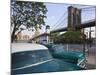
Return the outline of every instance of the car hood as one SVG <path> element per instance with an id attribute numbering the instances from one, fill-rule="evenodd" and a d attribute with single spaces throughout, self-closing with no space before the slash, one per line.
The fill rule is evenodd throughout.
<path id="1" fill-rule="evenodd" d="M 26 68 L 16 70 L 12 70 L 12 74 L 25 74 L 38 73 L 48 72 L 52 72 L 65 71 L 70 71 L 79 70 L 83 70 L 83 68 L 81 68 L 74 64 L 68 63 L 58 59 L 53 59 L 53 60 L 40 64 L 35 66 L 31 66 Z"/>
<path id="2" fill-rule="evenodd" d="M 56 55 L 57 55 L 64 58 L 74 58 L 75 59 L 76 58 L 77 59 L 85 56 L 84 55 L 82 52 L 72 51 L 62 51 L 64 52 L 54 53 L 54 52 L 51 54 Z"/>

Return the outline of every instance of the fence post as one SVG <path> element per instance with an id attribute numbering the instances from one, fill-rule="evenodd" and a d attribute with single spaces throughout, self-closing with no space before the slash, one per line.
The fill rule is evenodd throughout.
<path id="1" fill-rule="evenodd" d="M 68 42 L 67 44 L 67 52 L 68 50 Z"/>

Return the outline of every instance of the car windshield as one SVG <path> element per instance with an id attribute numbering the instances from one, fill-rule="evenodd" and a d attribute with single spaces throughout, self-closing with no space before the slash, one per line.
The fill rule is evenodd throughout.
<path id="1" fill-rule="evenodd" d="M 56 45 L 52 46 L 52 49 L 55 50 L 53 51 L 57 53 L 62 52 L 64 51 L 64 47 L 61 45 Z"/>
<path id="2" fill-rule="evenodd" d="M 37 63 L 48 60 L 52 59 L 52 56 L 50 55 L 48 50 L 36 50 L 32 51 L 28 51 L 15 53 L 12 54 L 12 69 L 18 68 L 21 67 L 28 65 Z"/>

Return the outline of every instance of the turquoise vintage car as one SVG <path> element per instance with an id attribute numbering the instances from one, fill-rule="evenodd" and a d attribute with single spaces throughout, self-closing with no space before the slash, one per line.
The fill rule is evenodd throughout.
<path id="1" fill-rule="evenodd" d="M 12 51 L 11 58 L 11 62 L 12 66 L 11 67 L 11 71 L 12 75 L 19 74 L 31 74 L 36 73 L 51 72 L 66 71 L 82 70 L 84 70 L 84 68 L 82 68 L 74 64 L 67 62 L 65 62 L 63 61 L 52 57 L 47 47 L 43 46 L 43 45 L 27 43 L 15 43 L 14 45 L 14 42 L 11 46 Z"/>
<path id="2" fill-rule="evenodd" d="M 62 60 L 65 61 L 75 64 L 81 67 L 86 68 L 86 61 L 84 53 L 82 52 L 77 51 L 65 50 L 63 46 L 61 45 L 49 44 L 44 45 L 47 47 L 48 47 L 50 52 L 54 58 L 57 58 Z"/>

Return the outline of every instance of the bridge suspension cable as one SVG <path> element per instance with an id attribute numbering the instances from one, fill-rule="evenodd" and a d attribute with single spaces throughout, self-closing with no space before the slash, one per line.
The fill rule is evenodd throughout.
<path id="1" fill-rule="evenodd" d="M 56 27 L 57 29 L 60 24 L 61 23 L 65 20 L 66 16 L 66 12 L 68 11 L 65 11 L 64 13 L 53 26 L 54 26 L 53 29 L 53 31 Z"/>
<path id="2" fill-rule="evenodd" d="M 84 10 L 82 9 L 87 9 L 96 8 L 96 6 L 89 6 L 91 7 L 80 8 L 80 9 Z"/>
<path id="3" fill-rule="evenodd" d="M 67 15 L 66 17 L 67 11 L 64 12 L 64 13 L 53 26 L 54 26 L 52 30 L 55 30 L 61 28 L 61 25 L 63 28 L 63 25 L 67 25 Z M 95 9 L 97 7 L 93 6 L 88 7 L 80 8 L 80 9 L 84 11 L 85 9 L 87 11 L 91 9 Z"/>
<path id="4" fill-rule="evenodd" d="M 56 24 L 58 25 L 54 28 L 57 29 L 65 25 L 67 25 L 67 17 L 66 17 L 58 24 Z"/>

